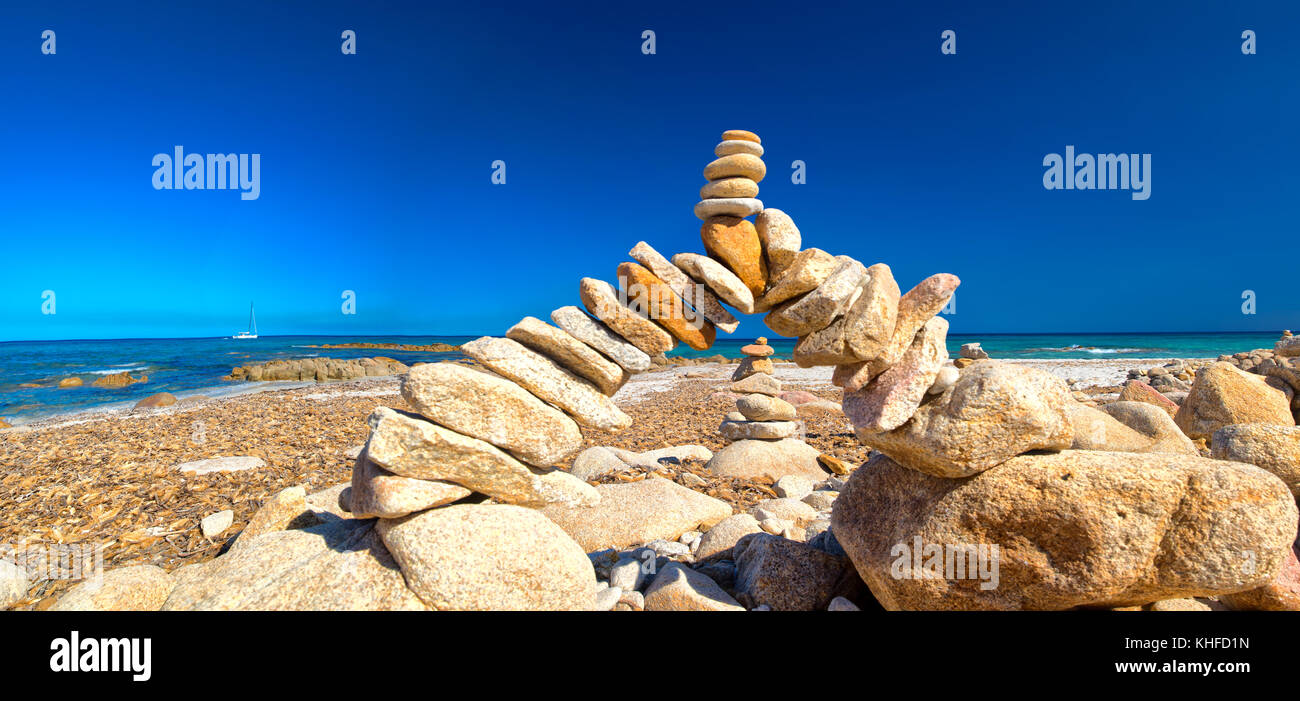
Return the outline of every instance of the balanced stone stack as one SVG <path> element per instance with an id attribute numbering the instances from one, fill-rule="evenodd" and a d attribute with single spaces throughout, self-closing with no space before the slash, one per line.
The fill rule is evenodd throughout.
<path id="1" fill-rule="evenodd" d="M 766 363 L 767 367 L 752 368 L 747 372 L 738 371 L 731 389 L 741 394 L 736 403 L 737 411 L 728 414 L 718 430 L 728 442 L 750 439 L 773 441 L 795 437 L 803 432 L 802 423 L 798 421 L 795 407 L 779 397 L 781 382 L 772 376 L 771 363 L 766 357 L 773 351 L 764 338 L 759 338 L 757 343 L 743 347 L 742 351 L 747 356 L 746 362 L 753 360 Z M 746 367 L 742 361 L 741 370 Z"/>
<path id="2" fill-rule="evenodd" d="M 774 353 L 774 349 L 768 345 L 766 337 L 759 337 L 754 344 L 750 344 L 742 347 L 741 352 L 745 357 L 739 364 L 731 378 L 733 382 L 741 380 L 756 374 L 774 375 L 774 366 L 770 357 Z"/>

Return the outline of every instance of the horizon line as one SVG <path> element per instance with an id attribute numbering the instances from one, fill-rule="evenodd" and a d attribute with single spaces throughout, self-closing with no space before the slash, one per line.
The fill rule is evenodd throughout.
<path id="1" fill-rule="evenodd" d="M 950 334 L 950 336 L 1051 336 L 1074 335 L 1113 336 L 1130 335 L 1216 335 L 1281 334 L 1282 330 L 1246 331 L 1203 331 L 1056 331 L 1020 332 L 967 332 Z M 176 336 L 138 337 L 0 340 L 0 344 L 23 343 L 56 343 L 122 341 L 229 340 L 257 340 L 253 339 L 235 339 L 230 336 Z M 489 334 L 391 334 L 375 333 L 369 334 L 260 334 L 258 338 L 472 338 L 493 335 Z M 717 340 L 756 340 L 756 336 L 721 338 Z M 779 336 L 765 336 L 765 338 L 790 338 Z"/>

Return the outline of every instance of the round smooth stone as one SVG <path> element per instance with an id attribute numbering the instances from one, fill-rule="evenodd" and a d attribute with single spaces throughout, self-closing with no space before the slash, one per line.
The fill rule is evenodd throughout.
<path id="1" fill-rule="evenodd" d="M 720 157 L 740 153 L 744 153 L 761 157 L 764 153 L 764 148 L 756 142 L 743 140 L 728 140 L 720 142 L 715 148 L 715 156 Z"/>
<path id="2" fill-rule="evenodd" d="M 707 184 L 701 188 L 699 195 L 701 199 L 726 198 L 750 198 L 757 197 L 759 190 L 758 184 L 748 178 L 734 177 L 714 181 Z"/>
<path id="3" fill-rule="evenodd" d="M 761 182 L 766 173 L 765 163 L 757 156 L 742 153 L 721 157 L 708 164 L 704 169 L 703 174 L 706 180 L 713 181 L 733 177 L 745 177 L 757 183 Z"/>
<path id="4" fill-rule="evenodd" d="M 758 337 L 755 341 L 756 344 L 761 345 L 767 345 L 769 340 L 765 337 Z"/>
<path id="5" fill-rule="evenodd" d="M 763 205 L 760 200 L 753 198 L 719 198 L 701 200 L 694 208 L 695 215 L 703 221 L 715 216 L 730 216 L 743 218 L 763 211 Z"/>
<path id="6" fill-rule="evenodd" d="M 756 134 L 750 131 L 742 130 L 728 130 L 723 132 L 722 136 L 722 140 L 740 140 L 751 141 L 755 143 L 761 143 L 760 137 Z"/>
<path id="7" fill-rule="evenodd" d="M 742 347 L 741 352 L 747 356 L 756 357 L 767 357 L 774 354 L 774 350 L 771 346 L 765 345 L 751 344 Z"/>

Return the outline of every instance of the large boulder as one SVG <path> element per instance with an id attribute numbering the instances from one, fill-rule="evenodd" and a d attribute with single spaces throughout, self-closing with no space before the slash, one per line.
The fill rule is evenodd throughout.
<path id="1" fill-rule="evenodd" d="M 803 543 L 764 533 L 744 536 L 733 548 L 737 570 L 735 588 L 740 599 L 754 606 L 766 605 L 777 611 L 802 611 L 825 610 L 833 598 L 838 594 L 837 587 L 850 564 L 847 558 L 829 554 Z"/>
<path id="2" fill-rule="evenodd" d="M 676 562 L 670 562 L 657 574 L 645 592 L 645 611 L 745 611 L 742 606 L 708 576 L 690 569 Z"/>
<path id="3" fill-rule="evenodd" d="M 652 476 L 640 481 L 598 485 L 594 487 L 601 496 L 598 504 L 584 507 L 555 504 L 546 506 L 541 511 L 573 538 L 587 552 L 608 548 L 623 548 L 660 539 L 672 541 L 691 530 L 704 531 L 732 514 L 732 509 L 727 503 L 681 486 L 667 479 Z"/>
<path id="4" fill-rule="evenodd" d="M 1142 604 L 1165 599 L 1222 595 L 1254 589 L 1275 579 L 1295 538 L 1298 514 L 1293 497 L 1279 479 L 1253 466 L 1188 456 L 1071 450 L 1055 454 L 1022 455 L 968 479 L 943 479 L 905 468 L 883 455 L 856 470 L 833 506 L 832 530 L 877 599 L 886 609 L 1065 609 L 1080 606 L 1118 606 Z"/>
<path id="5" fill-rule="evenodd" d="M 1130 401 L 1147 403 L 1162 409 L 1172 418 L 1178 412 L 1178 404 L 1162 394 L 1150 385 L 1139 380 L 1129 380 L 1124 385 L 1118 397 L 1118 401 Z"/>
<path id="6" fill-rule="evenodd" d="M 1227 362 L 1215 362 L 1197 372 L 1190 390 L 1175 416 L 1176 423 L 1189 438 L 1212 440 L 1213 433 L 1224 426 L 1234 424 L 1260 423 L 1287 426 L 1295 426 L 1288 399 L 1282 392 L 1266 383 L 1263 377 L 1239 370 Z"/>
<path id="7" fill-rule="evenodd" d="M 797 438 L 785 438 L 777 440 L 742 439 L 730 444 L 717 453 L 705 464 L 705 469 L 716 476 L 749 479 L 769 479 L 774 481 L 788 475 L 801 475 L 817 481 L 825 480 L 828 475 L 818 462 L 819 451 Z"/>
<path id="8" fill-rule="evenodd" d="M 533 509 L 508 505 L 484 505 L 468 504 L 438 508 L 399 519 L 380 519 L 376 529 L 400 566 L 408 586 L 429 607 L 436 610 L 591 610 L 595 603 L 595 571 L 584 551 L 555 524 Z"/>
<path id="9" fill-rule="evenodd" d="M 1074 436 L 1071 449 L 1148 453 L 1169 453 L 1191 455 L 1200 455 L 1187 437 L 1182 434 L 1167 413 L 1152 404 L 1136 402 L 1116 402 L 1129 406 L 1110 411 L 1109 406 L 1099 409 L 1077 403 L 1066 405 Z M 1143 427 L 1143 431 L 1119 419 L 1117 415 Z"/>
<path id="10" fill-rule="evenodd" d="M 1062 380 L 1041 370 L 995 361 L 981 361 L 964 369 L 956 383 L 941 394 L 920 406 L 910 420 L 895 430 L 883 432 L 856 431 L 860 440 L 912 469 L 943 477 L 961 477 L 976 474 L 1030 450 L 1061 450 L 1070 447 L 1073 437 L 1066 407 L 1074 402 Z"/>
<path id="11" fill-rule="evenodd" d="M 1145 452 L 1156 452 L 1195 455 L 1200 454 L 1195 445 L 1181 430 L 1174 421 L 1171 414 L 1159 406 L 1149 402 L 1129 401 L 1116 401 L 1103 406 L 1099 409 L 1153 442 Z"/>
<path id="12" fill-rule="evenodd" d="M 1264 424 L 1235 424 L 1222 427 L 1215 432 L 1212 439 L 1212 454 L 1214 458 L 1251 464 L 1270 472 L 1282 480 L 1296 497 L 1300 500 L 1300 427 L 1289 427 Z"/>
<path id="13" fill-rule="evenodd" d="M 403 396 L 416 412 L 447 429 L 489 443 L 510 453 L 520 460 L 539 467 L 550 467 L 581 449 L 583 437 L 576 423 L 562 412 L 547 404 L 518 385 L 497 375 L 452 363 L 432 363 L 413 368 L 404 379 L 401 390 Z"/>
<path id="14" fill-rule="evenodd" d="M 374 529 L 372 520 L 338 519 L 303 530 L 277 531 L 258 536 L 240 548 L 191 570 L 185 577 L 174 576 L 176 583 L 162 609 L 167 610 L 421 610 L 428 608 L 406 586 L 403 574 Z"/>
<path id="15" fill-rule="evenodd" d="M 1300 552 L 1300 544 L 1292 548 L 1275 579 L 1262 587 L 1243 592 L 1219 596 L 1220 601 L 1230 609 L 1239 610 L 1300 611 L 1300 560 L 1297 556 Z"/>
<path id="16" fill-rule="evenodd" d="M 165 570 L 153 565 L 137 565 L 108 570 L 75 586 L 61 597 L 49 610 L 58 611 L 156 611 L 162 607 L 173 587 L 174 583 Z"/>

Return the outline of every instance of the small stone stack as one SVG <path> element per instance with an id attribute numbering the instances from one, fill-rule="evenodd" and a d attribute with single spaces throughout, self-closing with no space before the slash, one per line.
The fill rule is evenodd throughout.
<path id="1" fill-rule="evenodd" d="M 724 438 L 730 442 L 749 439 L 762 440 L 779 440 L 800 435 L 804 426 L 798 421 L 795 407 L 780 398 L 781 384 L 773 375 L 772 365 L 768 357 L 773 351 L 764 338 L 759 338 L 755 344 L 745 346 L 742 351 L 747 356 L 733 377 L 732 391 L 742 394 L 737 401 L 737 411 L 728 414 L 719 429 Z"/>
<path id="2" fill-rule="evenodd" d="M 750 344 L 742 347 L 741 352 L 746 356 L 740 363 L 731 378 L 733 382 L 741 380 L 756 374 L 765 374 L 770 376 L 774 374 L 774 366 L 770 357 L 774 353 L 774 349 L 768 345 L 766 337 L 759 337 L 754 344 Z"/>

